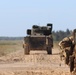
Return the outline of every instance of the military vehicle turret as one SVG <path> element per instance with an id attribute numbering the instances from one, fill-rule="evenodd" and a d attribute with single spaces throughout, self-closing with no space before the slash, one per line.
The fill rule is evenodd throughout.
<path id="1" fill-rule="evenodd" d="M 32 29 L 28 29 L 27 31 L 27 35 L 28 36 L 24 37 L 23 49 L 24 47 L 24 54 L 30 54 L 30 50 L 39 50 L 43 51 L 41 50 L 46 50 L 48 54 L 52 54 L 53 43 L 52 30 L 52 24 L 47 24 L 47 26 L 42 26 L 34 25 L 33 24 Z"/>

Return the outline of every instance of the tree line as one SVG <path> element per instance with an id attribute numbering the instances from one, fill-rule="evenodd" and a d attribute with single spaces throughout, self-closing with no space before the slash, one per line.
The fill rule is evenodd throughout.
<path id="1" fill-rule="evenodd" d="M 59 41 L 66 37 L 68 37 L 72 35 L 72 31 L 68 29 L 65 31 L 60 30 L 58 31 L 53 31 L 52 33 L 54 41 Z"/>
<path id="2" fill-rule="evenodd" d="M 52 33 L 54 41 L 59 41 L 63 39 L 65 37 L 69 37 L 72 33 L 72 31 L 68 29 L 65 30 L 67 31 L 58 30 L 60 31 L 53 31 Z M 23 40 L 23 37 L 0 37 L 0 40 Z"/>
<path id="3" fill-rule="evenodd" d="M 22 37 L 0 37 L 0 40 L 22 40 L 24 38 Z"/>

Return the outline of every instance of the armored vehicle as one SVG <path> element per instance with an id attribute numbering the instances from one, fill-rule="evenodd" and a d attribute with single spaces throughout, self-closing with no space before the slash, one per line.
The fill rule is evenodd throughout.
<path id="1" fill-rule="evenodd" d="M 25 55 L 26 54 L 30 54 L 30 50 L 42 50 L 40 51 L 45 50 L 46 50 L 48 54 L 52 54 L 53 43 L 52 32 L 52 24 L 47 24 L 47 26 L 42 26 L 34 25 L 33 24 L 32 29 L 28 29 L 27 31 L 27 35 L 28 36 L 24 37 L 24 41 L 23 46 Z"/>

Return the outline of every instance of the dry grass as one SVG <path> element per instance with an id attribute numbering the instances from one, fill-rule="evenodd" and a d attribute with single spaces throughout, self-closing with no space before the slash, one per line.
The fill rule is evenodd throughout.
<path id="1" fill-rule="evenodd" d="M 58 41 L 54 41 L 54 48 L 59 48 L 58 43 L 60 42 Z"/>
<path id="2" fill-rule="evenodd" d="M 22 49 L 22 40 L 0 40 L 0 56 L 2 56 L 8 54 L 8 53 L 16 51 Z"/>
<path id="3" fill-rule="evenodd" d="M 2 56 L 7 54 L 18 50 L 22 50 L 23 49 L 22 46 L 23 40 L 0 40 L 0 56 Z M 54 48 L 58 48 L 58 41 L 55 41 L 54 44 Z"/>

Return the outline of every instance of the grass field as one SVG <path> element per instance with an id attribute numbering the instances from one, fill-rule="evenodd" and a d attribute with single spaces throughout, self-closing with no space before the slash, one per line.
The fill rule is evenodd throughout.
<path id="1" fill-rule="evenodd" d="M 15 51 L 23 49 L 22 48 L 22 40 L 0 40 L 0 56 L 2 56 Z"/>

